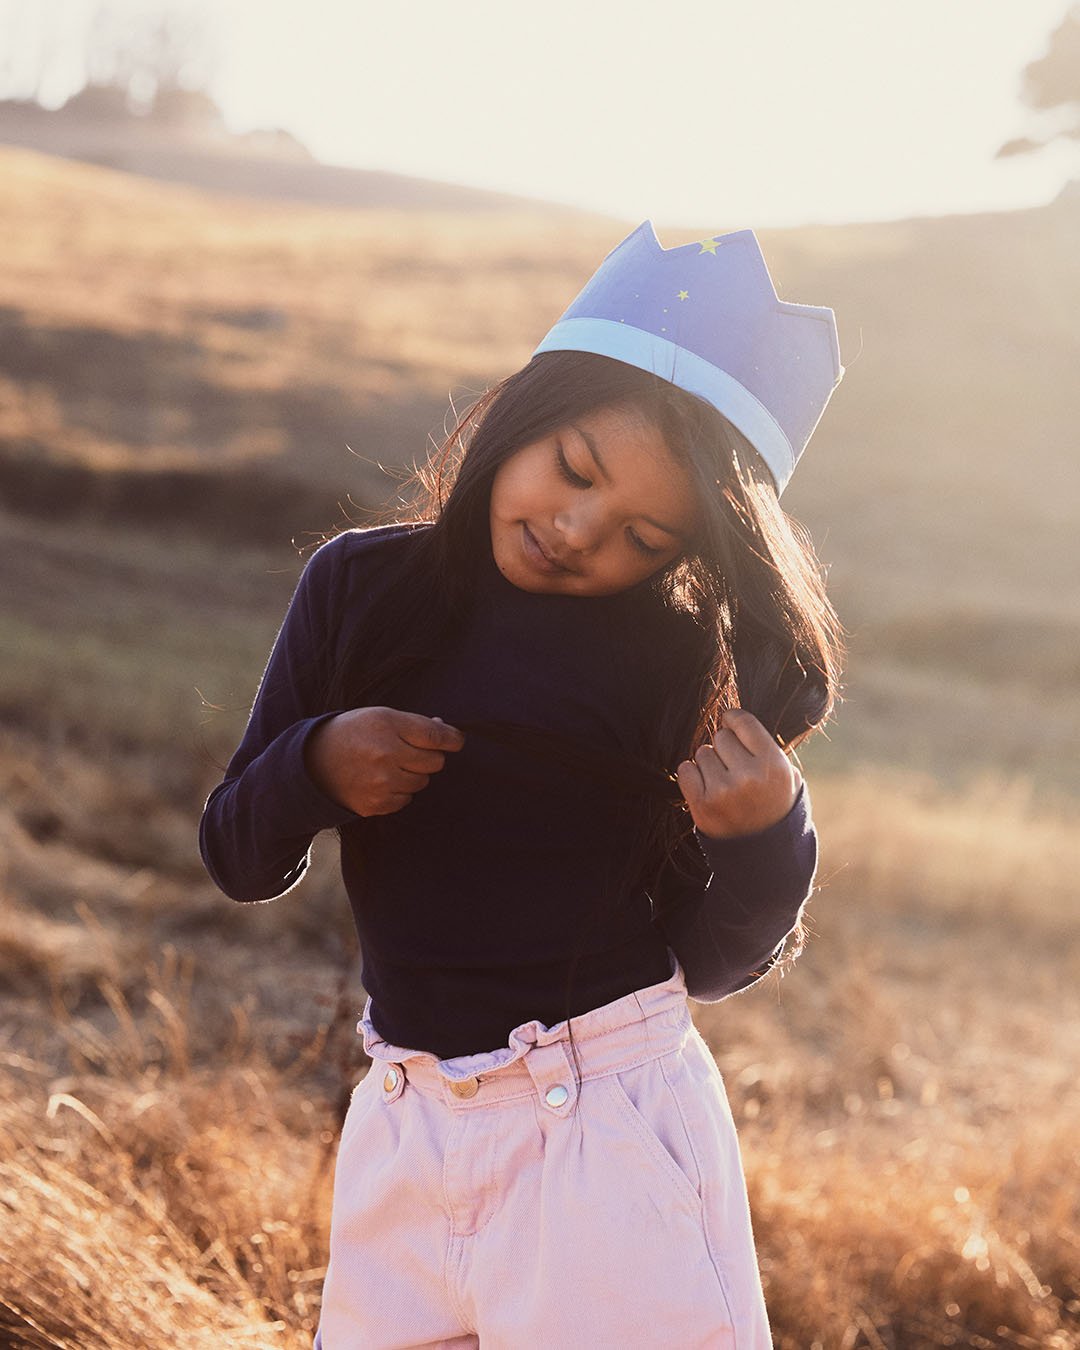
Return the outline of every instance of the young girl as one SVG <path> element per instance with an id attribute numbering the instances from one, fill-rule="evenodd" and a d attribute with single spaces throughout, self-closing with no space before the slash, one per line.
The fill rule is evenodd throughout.
<path id="1" fill-rule="evenodd" d="M 664 251 L 648 221 L 611 253 L 525 367 L 486 393 L 448 439 L 420 520 L 338 535 L 310 557 L 275 643 L 241 744 L 204 808 L 201 853 L 217 886 L 240 902 L 276 898 L 301 880 L 315 833 L 335 827 L 363 956 L 363 1046 L 375 1063 L 351 1096 L 336 1163 L 329 1260 L 316 1348 L 338 1350 L 480 1346 L 486 1350 L 765 1347 L 771 1345 L 735 1131 L 718 1068 L 692 1021 L 686 998 L 712 1003 L 752 984 L 798 943 L 818 853 L 806 787 L 788 752 L 829 716 L 837 689 L 841 634 L 807 538 L 777 499 L 842 373 L 832 310 L 779 302 L 751 230 Z"/>

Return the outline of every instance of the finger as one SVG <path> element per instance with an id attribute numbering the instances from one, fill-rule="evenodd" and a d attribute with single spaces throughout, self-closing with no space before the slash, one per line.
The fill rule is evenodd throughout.
<path id="1" fill-rule="evenodd" d="M 411 794 L 421 790 L 429 784 L 431 776 L 424 774 L 419 774 L 400 768 L 390 781 L 393 790 L 406 792 Z"/>
<path id="2" fill-rule="evenodd" d="M 421 715 L 399 712 L 397 716 L 395 729 L 400 738 L 406 743 L 416 748 L 446 751 L 457 751 L 464 745 L 464 736 L 459 730 L 439 719 L 425 717 Z"/>
<path id="3" fill-rule="evenodd" d="M 445 766 L 445 753 L 437 751 L 419 750 L 409 746 L 401 754 L 397 761 L 398 766 L 414 773 L 427 774 L 437 773 Z"/>
<path id="4" fill-rule="evenodd" d="M 727 769 L 732 770 L 747 766 L 752 763 L 754 757 L 733 731 L 723 727 L 715 736 L 712 743 L 713 748 L 718 757 Z"/>
<path id="5" fill-rule="evenodd" d="M 771 736 L 757 717 L 743 709 L 725 709 L 721 718 L 721 725 L 723 729 L 731 731 L 751 754 L 759 754 L 777 747 Z"/>
<path id="6" fill-rule="evenodd" d="M 692 806 L 701 801 L 705 795 L 705 785 L 703 777 L 699 768 L 695 761 L 689 759 L 682 762 L 676 770 L 676 775 L 680 789 L 688 804 Z"/>
<path id="7" fill-rule="evenodd" d="M 693 756 L 694 762 L 698 764 L 704 775 L 710 771 L 714 772 L 718 770 L 725 771 L 727 766 L 723 762 L 713 744 L 708 742 L 701 745 Z"/>
<path id="8" fill-rule="evenodd" d="M 706 743 L 696 751 L 693 760 L 700 773 L 705 793 L 717 788 L 730 776 L 727 768 L 711 744 Z"/>

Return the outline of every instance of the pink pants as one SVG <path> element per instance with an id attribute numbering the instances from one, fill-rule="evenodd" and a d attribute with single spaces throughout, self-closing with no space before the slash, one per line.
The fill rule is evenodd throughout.
<path id="1" fill-rule="evenodd" d="M 581 1072 L 577 1075 L 565 1020 L 550 1028 L 535 1020 L 518 1026 L 501 1049 L 445 1060 L 383 1041 L 370 1022 L 370 998 L 358 1027 L 374 1064 L 352 1094 L 336 1162 L 328 1267 L 315 1350 L 412 1350 L 418 1346 L 506 1350 L 767 1350 L 772 1344 L 758 1271 L 736 1133 L 720 1072 L 689 1013 L 683 972 L 675 957 L 672 977 L 572 1019 Z"/>

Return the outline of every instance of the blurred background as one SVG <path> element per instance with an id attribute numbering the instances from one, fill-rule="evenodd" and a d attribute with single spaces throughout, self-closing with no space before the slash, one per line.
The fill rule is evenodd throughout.
<path id="1" fill-rule="evenodd" d="M 812 532 L 852 647 L 838 718 L 802 752 L 824 847 L 807 951 L 789 975 L 721 1005 L 690 1005 L 723 1070 L 739 1126 L 777 1347 L 1080 1346 L 1080 1170 L 1078 1166 L 1080 745 L 1080 7 L 1049 0 L 1013 4 L 762 0 L 756 7 L 673 0 L 661 7 L 416 3 L 0 0 L 0 1270 L 0 1344 L 26 1347 L 309 1346 L 325 1262 L 334 1145 L 347 1092 L 367 1067 L 352 1028 L 365 997 L 330 838 L 299 889 L 271 905 L 235 906 L 207 881 L 195 848 L 198 813 L 236 743 L 306 551 L 338 529 L 382 519 L 453 417 L 491 382 L 519 367 L 607 251 L 647 216 L 667 247 L 734 229 L 755 228 L 781 299 L 834 307 L 846 372 L 783 502 Z"/>

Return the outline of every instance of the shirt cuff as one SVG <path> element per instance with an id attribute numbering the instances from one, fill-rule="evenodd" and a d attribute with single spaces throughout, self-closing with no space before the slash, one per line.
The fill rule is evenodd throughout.
<path id="1" fill-rule="evenodd" d="M 318 787 L 308 771 L 303 752 L 309 737 L 320 724 L 339 714 L 330 712 L 298 722 L 278 736 L 272 747 L 280 788 L 284 795 L 283 807 L 288 818 L 303 830 L 315 831 L 337 827 L 357 818 L 357 814 L 337 802 Z"/>
<path id="2" fill-rule="evenodd" d="M 762 905 L 771 906 L 803 903 L 810 891 L 818 860 L 817 837 L 811 813 L 809 793 L 804 780 L 791 808 L 783 818 L 762 830 L 728 838 L 714 838 L 695 831 L 696 838 L 720 888 L 741 899 L 740 907 L 749 918 Z"/>

